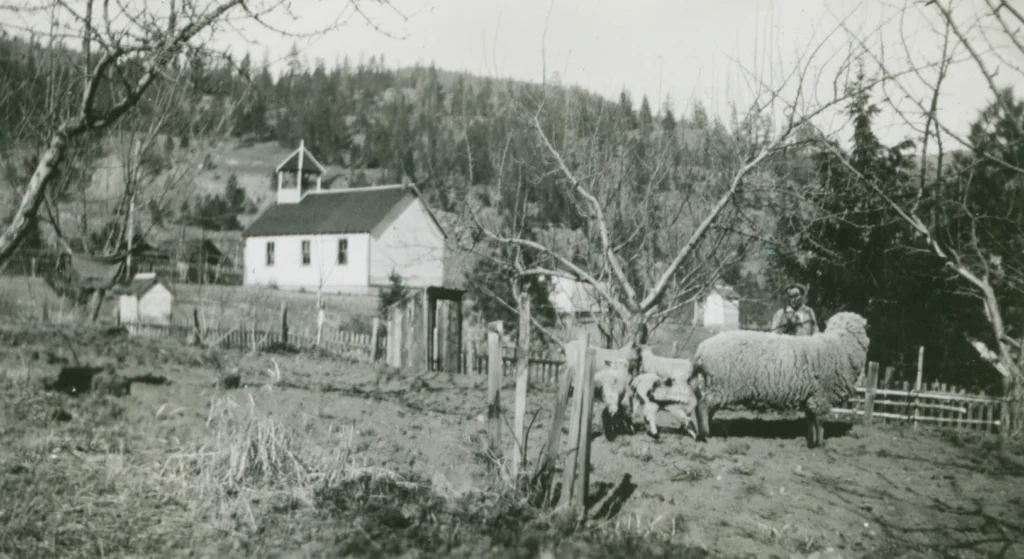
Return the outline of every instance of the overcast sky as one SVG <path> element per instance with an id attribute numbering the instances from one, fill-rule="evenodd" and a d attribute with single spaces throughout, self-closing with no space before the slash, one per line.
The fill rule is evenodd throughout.
<path id="1" fill-rule="evenodd" d="M 851 35 L 865 40 L 872 53 L 893 70 L 937 60 L 942 37 L 932 9 L 915 0 L 391 0 L 391 7 L 376 6 L 376 0 L 359 0 L 365 14 L 380 30 L 355 13 L 348 0 L 287 0 L 296 18 L 277 13 L 265 20 L 278 27 L 307 31 L 342 18 L 347 24 L 312 38 L 286 37 L 250 23 L 222 33 L 216 41 L 238 55 L 248 50 L 257 63 L 266 52 L 278 68 L 294 43 L 309 62 L 322 57 L 329 65 L 347 56 L 354 62 L 363 57 L 383 55 L 389 67 L 419 64 L 489 76 L 535 81 L 556 77 L 616 100 L 624 87 L 638 104 L 646 94 L 655 110 L 669 97 L 677 114 L 689 114 L 698 99 L 714 114 L 727 115 L 730 101 L 742 111 L 750 103 L 753 93 L 782 83 L 788 73 L 809 57 L 812 71 L 803 84 L 804 106 L 818 106 L 832 96 L 838 66 L 858 44 Z M 944 123 L 962 134 L 992 96 L 974 64 L 954 66 L 946 80 L 939 106 Z M 919 136 L 889 109 L 878 120 L 878 132 L 889 143 Z M 976 10 L 985 0 L 957 0 L 961 24 L 972 34 L 977 34 Z M 29 15 L 6 13 L 2 17 L 22 24 L 48 31 L 48 10 Z M 917 78 L 901 80 L 922 103 L 930 98 Z M 896 101 L 907 110 L 915 108 L 896 87 L 877 94 Z M 833 114 L 815 123 L 829 133 L 845 120 Z M 1021 72 L 1000 71 L 1000 86 L 1021 81 Z M 167 9 L 167 5 L 137 0 L 144 11 Z M 799 84 L 790 79 L 783 97 L 792 100 Z M 1018 50 L 1008 62 L 1024 70 L 1024 57 Z M 927 70 L 923 78 L 934 80 L 935 70 Z M 1024 84 L 1016 83 L 1018 93 L 1024 96 Z"/>
<path id="2" fill-rule="evenodd" d="M 330 64 L 346 55 L 355 62 L 360 56 L 383 55 L 388 66 L 429 65 L 483 75 L 539 81 L 547 74 L 615 99 L 623 87 L 630 91 L 637 104 L 646 93 L 655 109 L 670 97 L 677 113 L 689 113 L 696 98 L 713 110 L 724 112 L 730 100 L 744 107 L 760 84 L 749 76 L 752 72 L 763 82 L 778 84 L 796 65 L 797 55 L 825 42 L 813 58 L 813 67 L 826 71 L 807 81 L 817 87 L 817 102 L 831 94 L 835 68 L 852 47 L 848 33 L 838 29 L 839 23 L 870 41 L 869 46 L 894 68 L 907 65 L 908 51 L 917 64 L 935 58 L 942 39 L 918 2 L 899 0 L 467 0 L 393 0 L 394 9 L 373 9 L 366 12 L 385 32 L 378 32 L 356 15 L 345 26 L 314 39 L 294 39 L 260 31 L 247 31 L 248 42 L 233 40 L 239 49 L 249 48 L 257 61 L 267 51 L 273 60 L 281 61 L 294 41 L 307 59 L 323 58 Z M 949 74 L 942 103 L 947 123 L 961 132 L 991 96 L 973 65 L 963 64 Z M 301 21 L 327 21 L 344 14 L 341 1 L 293 0 Z M 914 134 L 889 110 L 879 122 L 883 135 L 892 141 Z M 973 9 L 966 0 L 960 16 L 969 20 Z M 923 100 L 925 90 L 916 88 L 913 94 Z M 890 99 L 899 96 L 899 90 L 889 90 Z M 839 121 L 824 121 L 826 128 Z"/>

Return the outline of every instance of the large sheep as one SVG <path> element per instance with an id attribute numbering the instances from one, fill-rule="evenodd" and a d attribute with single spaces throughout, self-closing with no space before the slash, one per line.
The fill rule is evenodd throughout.
<path id="1" fill-rule="evenodd" d="M 666 410 L 682 422 L 684 431 L 695 439 L 697 435 L 694 429 L 694 412 L 697 402 L 694 392 L 685 379 L 681 380 L 670 378 L 651 372 L 643 372 L 635 377 L 630 384 L 633 397 L 637 400 L 641 407 L 648 426 L 648 433 L 654 437 L 658 436 L 656 417 L 659 410 Z"/>
<path id="2" fill-rule="evenodd" d="M 772 333 L 739 330 L 720 333 L 702 342 L 695 353 L 691 385 L 695 385 L 698 397 L 697 414 L 698 440 L 707 440 L 711 416 L 719 409 L 736 403 L 755 410 L 794 411 L 804 410 L 808 422 L 807 435 L 808 445 L 813 448 L 824 444 L 824 431 L 821 419 L 832 407 L 855 395 L 855 383 L 866 362 L 869 342 L 866 319 L 852 312 L 840 312 L 828 319 L 825 331 L 809 336 L 794 336 Z"/>

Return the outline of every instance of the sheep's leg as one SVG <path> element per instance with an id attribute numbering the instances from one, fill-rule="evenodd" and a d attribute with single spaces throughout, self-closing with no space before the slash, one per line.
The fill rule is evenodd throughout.
<path id="1" fill-rule="evenodd" d="M 701 399 L 698 403 L 696 408 L 697 422 L 697 440 L 705 443 L 710 433 L 709 424 L 709 406 L 705 399 Z"/>
<path id="2" fill-rule="evenodd" d="M 807 432 L 807 442 L 809 448 L 814 448 L 824 446 L 824 427 L 819 415 L 811 410 L 806 410 Z"/>
<path id="3" fill-rule="evenodd" d="M 827 417 L 831 407 L 828 402 L 812 397 L 805 405 L 805 412 L 807 420 L 807 441 L 810 448 L 820 447 L 825 445 L 824 429 L 823 417 Z"/>
<path id="4" fill-rule="evenodd" d="M 613 416 L 606 405 L 602 411 L 602 429 L 606 439 L 610 440 L 614 437 L 614 433 Z"/>
<path id="5" fill-rule="evenodd" d="M 657 425 L 657 413 L 661 407 L 657 404 L 652 402 L 645 402 L 643 405 L 643 410 L 646 421 L 648 425 L 648 433 L 653 437 L 657 438 L 659 435 Z"/>
<path id="6" fill-rule="evenodd" d="M 692 411 L 685 405 L 676 403 L 667 405 L 666 408 L 672 415 L 682 422 L 681 430 L 695 439 L 697 435 L 693 427 L 693 423 L 694 423 Z"/>

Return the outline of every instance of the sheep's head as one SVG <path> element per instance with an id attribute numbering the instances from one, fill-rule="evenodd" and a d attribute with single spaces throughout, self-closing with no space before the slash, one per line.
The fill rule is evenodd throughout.
<path id="1" fill-rule="evenodd" d="M 627 392 L 630 380 L 629 369 L 630 359 L 605 359 L 603 368 L 594 374 L 595 387 L 599 389 L 600 396 L 605 405 L 608 412 L 614 415 L 618 412 L 620 406 Z"/>
<path id="2" fill-rule="evenodd" d="M 839 312 L 830 317 L 826 323 L 825 332 L 833 332 L 848 333 L 856 337 L 866 351 L 869 341 L 867 334 L 867 321 L 864 317 L 852 312 Z"/>

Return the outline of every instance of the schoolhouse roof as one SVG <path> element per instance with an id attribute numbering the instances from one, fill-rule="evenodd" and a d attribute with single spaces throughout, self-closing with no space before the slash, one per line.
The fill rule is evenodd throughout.
<path id="1" fill-rule="evenodd" d="M 243 233 L 243 237 L 364 233 L 371 233 L 381 225 L 394 219 L 416 199 L 422 200 L 417 189 L 410 185 L 388 185 L 307 192 L 299 202 L 273 205 L 266 209 Z M 428 207 L 424 204 L 428 214 L 445 237 L 443 228 Z"/>

